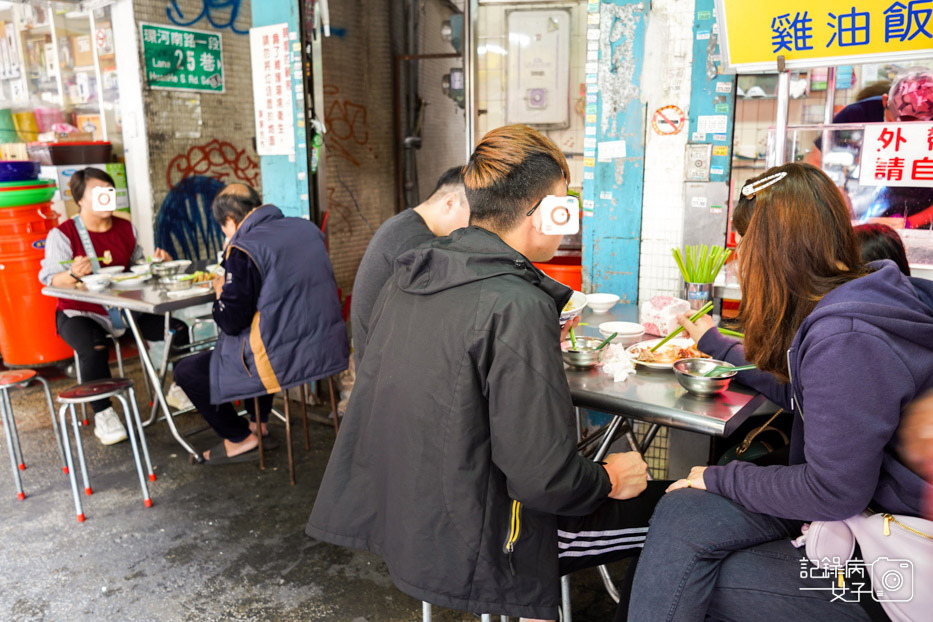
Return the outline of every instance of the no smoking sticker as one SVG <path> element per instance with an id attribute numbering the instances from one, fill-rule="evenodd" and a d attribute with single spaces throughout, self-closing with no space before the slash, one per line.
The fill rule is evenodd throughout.
<path id="1" fill-rule="evenodd" d="M 661 108 L 655 111 L 652 118 L 652 127 L 655 132 L 660 135 L 674 135 L 679 133 L 683 128 L 685 124 L 685 116 L 683 111 L 678 106 L 670 105 Z"/>

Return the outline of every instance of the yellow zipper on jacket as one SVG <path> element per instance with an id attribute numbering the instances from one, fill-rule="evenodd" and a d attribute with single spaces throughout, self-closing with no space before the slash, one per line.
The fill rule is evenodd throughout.
<path id="1" fill-rule="evenodd" d="M 515 544 L 520 535 L 521 527 L 521 503 L 515 500 L 511 500 L 511 506 L 508 537 L 504 549 L 508 555 L 510 571 L 513 576 L 516 574 L 514 568 L 512 560 L 512 553 L 514 552 Z"/>

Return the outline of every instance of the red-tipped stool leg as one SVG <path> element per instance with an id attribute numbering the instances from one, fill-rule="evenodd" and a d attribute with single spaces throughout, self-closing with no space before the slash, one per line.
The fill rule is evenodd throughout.
<path id="1" fill-rule="evenodd" d="M 74 409 L 65 403 L 59 410 L 59 421 L 62 434 L 63 445 L 69 478 L 72 490 L 73 499 L 78 522 L 84 522 L 85 518 L 78 489 L 77 479 L 75 475 L 70 441 L 68 437 L 68 429 L 65 415 L 66 411 L 71 410 L 75 426 L 77 432 L 77 419 L 74 415 Z"/>
<path id="2" fill-rule="evenodd" d="M 123 408 L 128 434 L 143 496 L 145 507 L 151 507 L 152 503 L 147 484 L 146 479 L 140 458 L 140 454 L 137 441 L 136 430 L 134 424 L 134 417 L 131 413 L 130 407 L 125 398 L 118 394 L 114 396 L 121 404 Z M 135 397 L 131 396 L 131 400 L 135 410 Z"/>

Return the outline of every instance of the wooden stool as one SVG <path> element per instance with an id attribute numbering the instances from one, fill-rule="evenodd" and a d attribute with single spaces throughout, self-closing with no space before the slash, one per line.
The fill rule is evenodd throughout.
<path id="1" fill-rule="evenodd" d="M 16 426 L 9 390 L 13 388 L 25 388 L 34 381 L 41 383 L 45 392 L 52 419 L 53 429 L 55 433 L 60 455 L 64 461 L 61 445 L 61 438 L 56 424 L 49 386 L 45 379 L 37 375 L 36 371 L 29 369 L 19 369 L 0 373 L 0 419 L 4 428 L 7 447 L 9 454 L 18 499 L 22 501 L 25 497 L 20 474 L 26 467 Z"/>
<path id="2" fill-rule="evenodd" d="M 300 396 L 301 400 L 305 450 L 310 451 L 310 441 L 307 410 L 307 395 L 306 384 L 300 385 Z M 328 377 L 328 387 L 332 408 L 333 423 L 335 431 L 335 435 L 339 433 L 339 420 L 337 407 L 336 392 L 334 384 L 333 377 Z"/>
<path id="3" fill-rule="evenodd" d="M 132 381 L 124 378 L 115 378 L 87 382 L 70 388 L 58 394 L 57 399 L 62 406 L 59 411 L 59 420 L 63 437 L 63 444 L 77 518 L 80 523 L 85 520 L 75 474 L 66 418 L 66 410 L 70 412 L 78 459 L 86 494 L 91 495 L 93 491 L 90 485 L 79 428 L 75 405 L 114 397 L 121 403 L 145 506 L 150 508 L 152 503 L 141 461 L 137 441 L 137 430 L 149 480 L 154 482 L 156 478 L 153 472 L 134 391 Z"/>

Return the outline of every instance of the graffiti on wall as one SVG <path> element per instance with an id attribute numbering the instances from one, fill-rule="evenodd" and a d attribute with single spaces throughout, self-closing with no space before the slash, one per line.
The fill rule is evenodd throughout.
<path id="1" fill-rule="evenodd" d="M 155 227 L 156 244 L 175 257 L 190 259 L 213 259 L 222 248 L 223 234 L 211 215 L 211 205 L 218 192 L 228 183 L 240 181 L 255 187 L 259 181 L 260 173 L 258 162 L 247 155 L 245 149 L 238 149 L 231 143 L 215 139 L 205 144 L 190 147 L 187 152 L 175 156 L 169 163 L 166 173 L 166 183 L 170 189 L 158 212 Z"/>
<path id="2" fill-rule="evenodd" d="M 358 157 L 360 148 L 367 148 L 370 153 L 374 150 L 369 146 L 368 115 L 367 107 L 341 96 L 339 87 L 332 85 L 324 85 L 324 96 L 331 101 L 326 106 L 325 116 L 327 147 L 335 157 L 343 159 L 358 167 L 360 163 Z"/>
<path id="3" fill-rule="evenodd" d="M 249 29 L 240 29 L 235 26 L 241 8 L 242 0 L 201 0 L 201 12 L 192 18 L 184 14 L 177 0 L 172 0 L 166 11 L 169 20 L 175 25 L 188 27 L 206 19 L 211 26 L 217 29 L 223 29 L 228 28 L 236 34 L 247 34 Z"/>
<path id="4" fill-rule="evenodd" d="M 170 161 L 166 173 L 166 181 L 169 188 L 173 188 L 184 179 L 194 175 L 207 176 L 227 184 L 235 179 L 256 187 L 258 184 L 260 173 L 258 162 L 247 155 L 245 149 L 238 149 L 228 142 L 215 139 L 205 144 L 192 146 L 186 153 L 177 155 Z"/>

